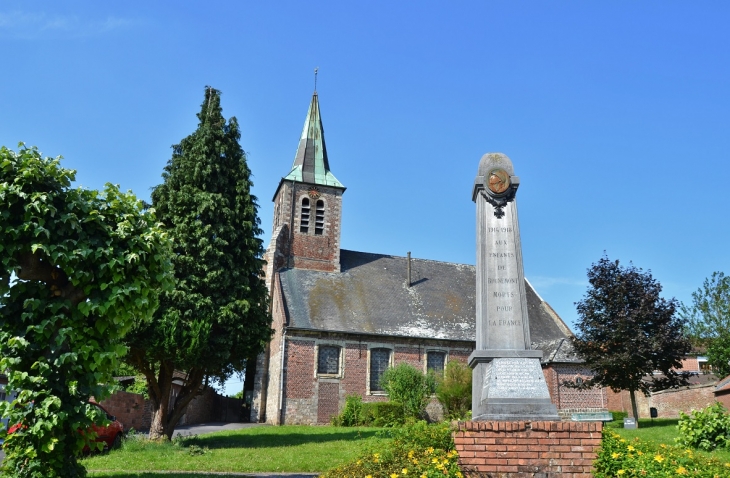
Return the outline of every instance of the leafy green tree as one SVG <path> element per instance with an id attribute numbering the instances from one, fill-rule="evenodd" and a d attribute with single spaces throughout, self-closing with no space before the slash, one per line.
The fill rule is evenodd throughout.
<path id="1" fill-rule="evenodd" d="M 134 324 L 149 320 L 158 303 L 157 290 L 171 286 L 169 240 L 157 224 L 152 211 L 143 212 L 143 204 L 130 193 L 123 193 L 109 183 L 103 192 L 70 187 L 76 172 L 60 166 L 60 158 L 44 158 L 35 147 L 28 148 L 21 144 L 18 152 L 0 147 L 0 304 L 0 370 L 8 370 L 8 389 L 19 392 L 14 403 L 0 402 L 0 415 L 21 426 L 16 432 L 5 437 L 6 471 L 15 477 L 79 477 L 87 474 L 76 458 L 90 436 L 78 430 L 87 430 L 91 423 L 104 421 L 87 402 L 91 396 L 100 401 L 108 395 L 119 357 L 126 352 L 121 338 Z"/>
<path id="2" fill-rule="evenodd" d="M 140 325 L 128 336 L 130 348 L 129 362 L 146 376 L 153 412 L 150 435 L 154 438 L 170 437 L 191 400 L 212 380 L 222 381 L 235 372 L 243 370 L 247 358 L 256 356 L 270 339 L 271 331 L 267 292 L 262 275 L 263 253 L 256 199 L 251 193 L 251 175 L 244 152 L 239 144 L 240 132 L 235 117 L 226 122 L 222 115 L 219 91 L 207 87 L 197 129 L 173 148 L 173 153 L 164 170 L 163 183 L 155 188 L 152 194 L 153 205 L 174 243 L 172 258 L 176 283 L 174 290 L 163 294 L 153 322 Z M 171 399 L 173 377 L 183 379 L 182 389 Z"/>
<path id="3" fill-rule="evenodd" d="M 380 384 L 388 394 L 390 400 L 394 402 L 400 403 L 403 407 L 405 417 L 413 417 L 417 418 L 425 408 L 430 392 L 433 388 L 433 383 L 424 373 L 407 363 L 401 363 L 393 367 L 386 369 L 381 378 Z"/>
<path id="4" fill-rule="evenodd" d="M 687 321 L 687 330 L 690 337 L 696 347 L 707 350 L 708 362 L 718 376 L 723 377 L 730 374 L 730 276 L 725 276 L 723 272 L 715 271 L 710 278 L 706 278 L 701 287 L 692 294 L 692 305 L 683 304 L 680 310 L 680 316 Z"/>
<path id="5" fill-rule="evenodd" d="M 605 255 L 588 270 L 589 287 L 582 301 L 576 303 L 579 320 L 577 324 L 578 333 L 572 339 L 573 347 L 595 374 L 593 378 L 584 382 L 581 387 L 604 386 L 616 391 L 629 390 L 634 418 L 638 418 L 635 391 L 649 392 L 687 383 L 685 374 L 678 372 L 683 357 L 692 347 L 683 332 L 684 321 L 675 316 L 677 300 L 660 298 L 661 285 L 647 272 L 630 265 L 626 267 L 620 265 L 618 261 L 611 261 Z M 663 376 L 654 376 L 653 371 L 662 371 Z"/>

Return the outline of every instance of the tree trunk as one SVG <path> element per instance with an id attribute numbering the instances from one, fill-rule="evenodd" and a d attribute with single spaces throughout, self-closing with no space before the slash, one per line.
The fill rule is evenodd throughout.
<path id="1" fill-rule="evenodd" d="M 639 418 L 637 405 L 636 401 L 635 392 L 634 390 L 630 390 L 630 396 L 632 409 L 633 417 L 635 418 L 637 429 L 639 426 Z"/>
<path id="2" fill-rule="evenodd" d="M 150 398 L 153 406 L 149 437 L 154 440 L 162 439 L 166 436 L 165 432 L 168 412 L 170 403 L 170 396 L 172 389 L 172 370 L 168 370 L 167 364 L 161 364 L 159 373 L 154 384 L 150 384 L 150 380 L 148 376 L 148 387 L 150 390 Z"/>
<path id="3" fill-rule="evenodd" d="M 155 386 L 149 387 L 151 390 L 150 397 L 153 405 L 152 418 L 149 435 L 150 439 L 171 439 L 177 424 L 186 411 L 188 405 L 197 395 L 202 383 L 204 375 L 201 370 L 189 370 L 184 384 L 172 402 L 171 397 L 173 388 L 172 383 L 174 376 L 174 367 L 168 363 L 161 363 L 160 370 Z"/>

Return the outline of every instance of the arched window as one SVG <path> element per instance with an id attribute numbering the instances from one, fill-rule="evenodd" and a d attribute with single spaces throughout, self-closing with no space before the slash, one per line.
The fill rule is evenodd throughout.
<path id="1" fill-rule="evenodd" d="M 324 203 L 321 199 L 316 202 L 315 228 L 315 235 L 322 235 L 324 230 L 324 222 L 325 208 Z"/>
<path id="2" fill-rule="evenodd" d="M 304 233 L 308 233 L 310 214 L 310 200 L 306 197 L 302 199 L 301 205 L 300 224 L 300 232 Z"/>

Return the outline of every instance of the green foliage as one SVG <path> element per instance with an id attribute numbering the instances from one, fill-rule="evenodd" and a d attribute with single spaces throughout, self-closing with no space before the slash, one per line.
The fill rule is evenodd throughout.
<path id="1" fill-rule="evenodd" d="M 406 418 L 404 414 L 404 408 L 402 404 L 398 402 L 389 401 L 385 402 L 375 402 L 363 403 L 360 418 L 360 424 L 363 426 L 388 427 L 397 427 L 406 423 Z"/>
<path id="2" fill-rule="evenodd" d="M 723 377 L 730 374 L 730 276 L 726 276 L 721 272 L 714 272 L 710 278 L 706 278 L 702 286 L 692 294 L 692 305 L 682 305 L 680 314 L 687 322 L 687 332 L 696 346 L 706 350 L 708 362 L 718 376 Z"/>
<path id="3" fill-rule="evenodd" d="M 149 395 L 148 390 L 147 383 L 144 375 L 136 374 L 133 383 L 124 388 L 124 391 L 131 393 L 142 395 L 145 399 L 149 399 Z"/>
<path id="4" fill-rule="evenodd" d="M 725 448 L 730 444 L 730 416 L 727 411 L 721 403 L 717 402 L 700 410 L 693 410 L 689 415 L 680 411 L 680 418 L 677 428 L 679 432 L 679 436 L 675 441 L 682 446 L 696 448 L 706 451 L 711 451 L 718 447 Z"/>
<path id="5" fill-rule="evenodd" d="M 347 395 L 345 406 L 340 415 L 333 417 L 331 421 L 334 426 L 344 426 L 348 427 L 361 426 L 390 427 L 397 427 L 403 425 L 406 421 L 402 404 L 390 401 L 386 402 L 373 402 L 363 403 L 362 398 L 358 395 Z"/>
<path id="6" fill-rule="evenodd" d="M 607 422 L 604 423 L 604 428 L 623 428 L 623 422 L 624 418 L 628 417 L 628 412 L 620 411 L 611 411 L 613 417 L 613 421 Z"/>
<path id="7" fill-rule="evenodd" d="M 423 421 L 418 421 L 404 427 L 391 429 L 383 434 L 388 440 L 368 449 L 356 459 L 344 465 L 335 468 L 320 476 L 327 478 L 352 477 L 376 477 L 409 476 L 434 478 L 449 477 L 463 477 L 457 464 L 458 456 L 455 450 L 450 426 L 445 423 L 429 425 Z"/>
<path id="8" fill-rule="evenodd" d="M 726 477 L 730 471 L 730 463 L 724 463 L 716 459 L 696 454 L 691 450 L 663 445 L 657 445 L 641 441 L 637 438 L 633 440 L 627 440 L 615 432 L 609 429 L 604 429 L 602 442 L 597 458 L 594 462 L 594 478 L 635 477 L 665 477 L 688 476 L 704 478 L 715 478 Z"/>
<path id="9" fill-rule="evenodd" d="M 444 409 L 444 416 L 451 420 L 457 420 L 466 418 L 471 408 L 472 392 L 472 370 L 465 364 L 456 360 L 448 362 L 443 375 L 437 378 L 436 396 Z"/>
<path id="10" fill-rule="evenodd" d="M 399 402 L 403 407 L 403 413 L 405 417 L 411 417 L 416 418 L 420 416 L 425 407 L 432 388 L 426 376 L 420 371 L 408 363 L 400 363 L 394 367 L 388 368 L 383 374 L 381 378 L 381 385 L 388 394 L 390 400 L 394 402 Z"/>
<path id="11" fill-rule="evenodd" d="M 85 470 L 75 458 L 92 434 L 80 434 L 93 422 L 102 423 L 106 419 L 87 403 L 91 395 L 100 400 L 108 396 L 119 357 L 127 351 L 121 341 L 132 326 L 149 321 L 158 303 L 158 291 L 170 286 L 169 240 L 157 224 L 153 211 L 143 211 L 143 205 L 131 192 L 123 193 L 115 185 L 107 184 L 103 192 L 70 187 L 76 172 L 60 167 L 60 158 L 44 158 L 35 147 L 28 148 L 21 144 L 18 152 L 0 148 L 0 301 L 0 370 L 8 370 L 8 389 L 20 391 L 14 403 L 0 402 L 0 415 L 21 426 L 17 432 L 6 437 L 4 448 L 7 456 L 4 462 L 7 472 L 18 477 L 68 477 L 85 476 Z"/>
<path id="12" fill-rule="evenodd" d="M 237 119 L 224 120 L 220 104 L 220 91 L 206 87 L 197 130 L 173 147 L 172 157 L 164 168 L 163 181 L 152 193 L 153 206 L 173 241 L 173 259 L 176 284 L 173 290 L 162 295 L 154 321 L 135 328 L 128 337 L 130 348 L 129 361 L 146 377 L 154 411 L 151 433 L 154 437 L 170 436 L 188 404 L 208 380 L 223 381 L 233 373 L 244 369 L 246 359 L 256 356 L 269 340 L 271 333 L 267 291 L 262 277 L 263 251 L 256 199 L 251 193 L 251 175 L 244 152 L 239 143 L 240 135 Z M 168 410 L 172 379 L 175 371 L 183 371 L 186 381 Z"/>
<path id="13" fill-rule="evenodd" d="M 362 410 L 363 406 L 362 399 L 359 395 L 348 395 L 346 398 L 345 406 L 339 417 L 333 417 L 334 424 L 340 426 L 345 426 L 350 427 L 363 425 L 362 416 Z"/>
<path id="14" fill-rule="evenodd" d="M 582 388 L 597 386 L 610 387 L 613 391 L 627 390 L 631 392 L 633 409 L 636 414 L 634 391 L 641 391 L 645 393 L 687 383 L 685 376 L 676 372 L 681 366 L 681 359 L 691 349 L 689 341 L 683 333 L 684 321 L 674 316 L 677 305 L 676 299 L 666 300 L 660 296 L 661 286 L 650 274 L 632 265 L 626 267 L 604 256 L 588 270 L 589 287 L 583 299 L 576 304 L 579 320 L 576 325 L 578 332 L 572 339 L 575 351 L 583 358 L 594 373 L 594 378 L 584 381 Z M 662 372 L 662 376 L 652 374 L 657 370 Z"/>

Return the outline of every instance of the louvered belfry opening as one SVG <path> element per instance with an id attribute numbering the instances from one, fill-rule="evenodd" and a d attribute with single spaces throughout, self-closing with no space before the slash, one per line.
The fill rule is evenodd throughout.
<path id="1" fill-rule="evenodd" d="M 315 235 L 322 235 L 324 231 L 324 222 L 325 210 L 324 201 L 318 200 L 316 203 L 315 229 Z"/>
<path id="2" fill-rule="evenodd" d="M 306 197 L 302 199 L 301 207 L 300 222 L 300 232 L 307 233 L 309 229 L 310 209 L 310 200 Z"/>

